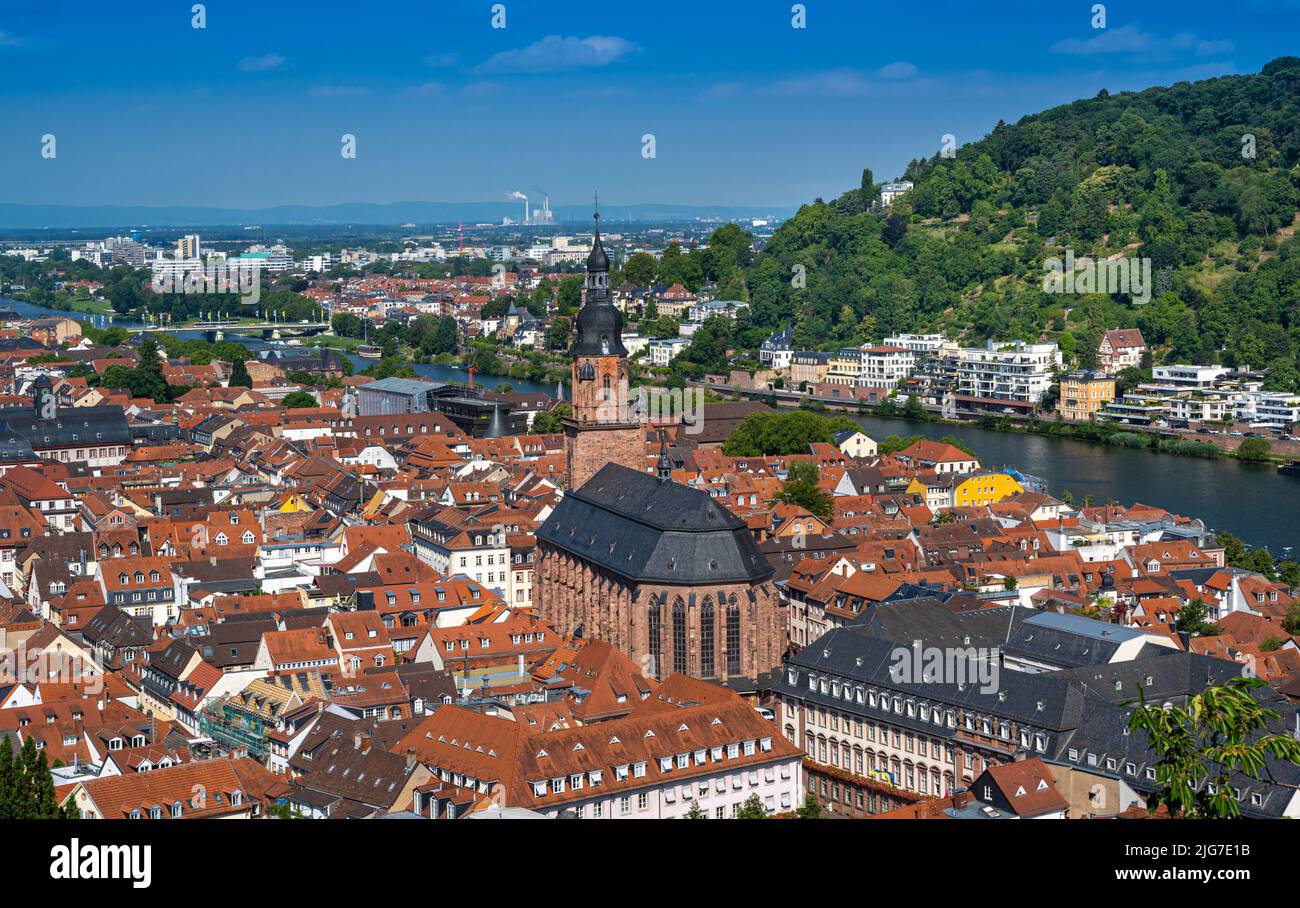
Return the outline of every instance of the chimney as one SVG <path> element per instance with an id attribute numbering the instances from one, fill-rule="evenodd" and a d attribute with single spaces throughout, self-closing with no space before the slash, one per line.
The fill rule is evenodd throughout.
<path id="1" fill-rule="evenodd" d="M 416 751 L 412 748 L 408 748 L 405 754 L 405 766 L 408 772 L 416 765 Z"/>
<path id="2" fill-rule="evenodd" d="M 154 508 L 158 515 L 161 516 L 163 511 L 163 504 L 161 491 L 159 490 L 154 492 L 153 497 Z"/>
<path id="3" fill-rule="evenodd" d="M 362 745 L 362 736 L 359 732 L 354 734 L 353 739 L 354 750 L 360 750 Z"/>

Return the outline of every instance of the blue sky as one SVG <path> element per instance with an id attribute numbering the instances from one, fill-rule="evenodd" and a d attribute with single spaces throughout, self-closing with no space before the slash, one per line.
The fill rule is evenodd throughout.
<path id="1" fill-rule="evenodd" d="M 596 188 L 610 201 L 791 206 L 856 185 L 863 165 L 882 179 L 898 174 L 909 159 L 934 152 L 946 132 L 964 143 L 980 137 L 995 124 L 1077 97 L 1255 70 L 1273 57 L 1300 52 L 1300 0 L 1107 2 L 1105 30 L 1091 28 L 1092 1 L 882 3 L 805 0 L 807 28 L 791 28 L 791 2 L 506 0 L 506 28 L 491 28 L 492 2 L 453 0 L 359 4 L 317 0 L 209 0 L 205 30 L 192 29 L 189 0 L 76 3 L 59 0 L 0 1 L 0 203 L 262 206 L 410 200 L 489 201 L 545 188 L 555 204 L 580 202 Z M 344 132 L 357 136 L 356 160 L 338 154 Z M 57 136 L 57 158 L 41 158 L 41 135 Z M 656 158 L 641 157 L 641 137 L 655 135 Z"/>

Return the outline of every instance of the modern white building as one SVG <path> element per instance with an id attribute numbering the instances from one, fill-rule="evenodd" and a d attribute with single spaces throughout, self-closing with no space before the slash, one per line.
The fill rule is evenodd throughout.
<path id="1" fill-rule="evenodd" d="M 941 354 L 946 351 L 954 351 L 958 348 L 956 342 L 949 340 L 943 333 L 919 334 L 913 334 L 904 333 L 884 338 L 882 342 L 884 346 L 900 347 L 911 351 L 917 359 L 924 356 Z"/>
<path id="2" fill-rule="evenodd" d="M 1005 402 L 1008 408 L 1021 409 L 1036 407 L 1053 382 L 1054 374 L 1063 363 L 1059 347 L 1053 343 L 1028 343 L 1021 341 L 998 342 L 990 340 L 985 348 L 961 348 L 958 353 L 957 394 L 969 403 L 994 404 Z"/>
<path id="3" fill-rule="evenodd" d="M 1238 399 L 1235 414 L 1237 419 L 1248 422 L 1255 426 L 1288 430 L 1293 425 L 1300 422 L 1300 395 L 1277 392 L 1252 391 L 1243 393 Z"/>
<path id="4" fill-rule="evenodd" d="M 1154 367 L 1151 384 L 1157 386 L 1163 385 L 1183 389 L 1211 389 L 1219 379 L 1230 371 L 1227 367 L 1215 365 L 1200 365 L 1175 364 Z"/>
<path id="5" fill-rule="evenodd" d="M 689 339 L 678 337 L 679 338 L 657 339 L 650 340 L 648 345 L 650 364 L 657 366 L 668 366 L 672 360 L 685 350 L 689 343 Z"/>
<path id="6" fill-rule="evenodd" d="M 885 207 L 890 207 L 897 198 L 913 188 L 913 181 L 900 181 L 882 184 L 880 195 L 881 204 Z"/>

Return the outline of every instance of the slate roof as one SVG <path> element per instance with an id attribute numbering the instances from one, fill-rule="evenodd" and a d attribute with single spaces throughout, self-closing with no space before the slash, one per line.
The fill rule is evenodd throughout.
<path id="1" fill-rule="evenodd" d="M 742 521 L 722 508 L 706 493 L 609 462 L 579 489 L 567 494 L 536 534 L 539 540 L 633 581 L 677 584 L 756 583 L 768 580 L 775 573 Z"/>
<path id="2" fill-rule="evenodd" d="M 1000 684 L 980 685 L 973 665 L 967 675 L 971 683 L 957 683 L 956 679 L 913 680 L 904 676 L 895 681 L 892 668 L 899 663 L 898 651 L 912 645 L 911 641 L 897 642 L 868 635 L 862 625 L 832 629 L 792 658 L 774 687 L 779 692 L 788 696 L 884 721 L 941 737 L 948 733 L 945 726 L 892 710 L 892 698 L 880 698 L 875 706 L 846 698 L 837 685 L 822 694 L 820 686 L 810 687 L 809 674 L 819 679 L 824 676 L 902 695 L 906 699 L 942 704 L 1021 723 L 1036 728 L 1063 731 L 1077 727 L 1082 717 L 1083 694 L 1066 680 L 1049 673 L 1033 674 L 1001 670 Z M 926 638 L 925 646 L 939 645 Z M 1007 683 L 1009 675 L 1015 677 L 1015 683 Z"/>
<path id="3" fill-rule="evenodd" d="M 23 439 L 29 447 L 37 450 L 74 447 L 95 447 L 109 445 L 132 446 L 132 436 L 123 409 L 118 406 L 98 406 L 79 408 L 58 408 L 56 417 L 51 420 L 38 420 L 34 411 L 20 410 L 0 410 L 0 439 L 10 439 L 5 448 L 24 449 L 22 442 L 14 441 L 15 437 Z"/>
<path id="4" fill-rule="evenodd" d="M 1143 648 L 1135 659 L 1111 664 L 1090 664 L 1037 673 L 1001 668 L 994 689 L 986 692 L 973 672 L 967 672 L 968 683 L 959 685 L 946 679 L 918 680 L 891 672 L 900 651 L 919 639 L 927 646 L 988 646 L 1030 631 L 1040 638 L 1048 631 L 1076 638 L 1075 650 L 1109 645 L 1094 628 L 1075 628 L 1071 636 L 1069 622 L 1024 621 L 1034 610 L 1005 606 L 943 616 L 934 600 L 916 599 L 876 606 L 870 620 L 830 631 L 792 657 L 767 688 L 789 698 L 841 710 L 950 741 L 964 734 L 961 723 L 947 725 L 948 708 L 1008 720 L 1034 731 L 1037 750 L 1039 731 L 1046 737 L 1039 755 L 1048 763 L 1071 765 L 1091 773 L 1120 779 L 1147 796 L 1156 789 L 1153 758 L 1144 733 L 1130 733 L 1127 725 L 1140 692 L 1150 704 L 1186 705 L 1190 697 L 1241 674 L 1240 665 L 1208 656 L 1161 647 Z M 1287 811 L 1300 778 L 1300 767 L 1268 756 L 1261 780 L 1230 772 L 1243 816 L 1276 817 Z M 1258 688 L 1251 695 L 1280 716 L 1269 723 L 1271 732 L 1295 734 L 1300 727 L 1300 706 L 1286 702 L 1275 690 Z M 922 704 L 944 710 L 944 722 L 921 720 Z M 895 709 L 895 697 L 908 708 Z M 1009 755 L 1016 742 L 1006 742 Z"/>

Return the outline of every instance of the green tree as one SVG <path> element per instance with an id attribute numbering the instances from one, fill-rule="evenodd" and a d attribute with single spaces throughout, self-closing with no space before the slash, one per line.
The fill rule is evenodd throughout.
<path id="1" fill-rule="evenodd" d="M 1269 441 L 1263 438 L 1244 438 L 1236 450 L 1236 457 L 1242 460 L 1254 462 L 1264 462 L 1268 460 L 1271 448 Z"/>
<path id="2" fill-rule="evenodd" d="M 1283 628 L 1289 634 L 1293 635 L 1300 634 L 1300 600 L 1294 600 L 1288 607 L 1286 615 L 1283 620 L 1282 624 Z"/>
<path id="3" fill-rule="evenodd" d="M 809 445 L 815 443 L 833 443 L 835 434 L 843 429 L 860 430 L 861 426 L 846 417 L 827 417 L 804 410 L 782 412 L 762 411 L 748 414 L 723 446 L 723 451 L 729 456 L 765 456 L 809 453 Z"/>
<path id="4" fill-rule="evenodd" d="M 572 415 L 572 406 L 565 402 L 559 402 L 550 410 L 538 412 L 534 415 L 531 427 L 532 432 L 538 434 L 557 434 L 563 432 L 563 425 L 562 421 Z"/>
<path id="5" fill-rule="evenodd" d="M 456 320 L 450 316 L 440 317 L 433 329 L 424 339 L 420 347 L 421 352 L 430 355 L 454 353 L 458 350 L 459 342 L 458 326 Z"/>
<path id="6" fill-rule="evenodd" d="M 1290 559 L 1277 562 L 1276 566 L 1279 578 L 1281 582 L 1291 589 L 1300 592 L 1300 562 Z"/>
<path id="7" fill-rule="evenodd" d="M 658 262 L 653 256 L 645 252 L 638 252 L 630 256 L 622 269 L 624 280 L 636 285 L 645 285 L 653 283 L 658 269 Z"/>
<path id="8" fill-rule="evenodd" d="M 761 800 L 757 794 L 753 794 L 741 805 L 736 815 L 736 819 L 766 819 L 768 814 Z"/>
<path id="9" fill-rule="evenodd" d="M 232 371 L 230 379 L 228 383 L 228 387 L 242 387 L 251 388 L 253 383 L 245 362 L 241 359 L 236 359 L 232 365 Z"/>
<path id="10" fill-rule="evenodd" d="M 1131 732 L 1146 731 L 1148 747 L 1155 752 L 1156 791 L 1148 800 L 1149 811 L 1163 804 L 1173 813 L 1192 819 L 1239 817 L 1240 809 L 1234 790 L 1234 772 L 1258 780 L 1269 756 L 1300 765 L 1300 741 L 1283 732 L 1268 732 L 1269 724 L 1279 718 L 1278 712 L 1262 706 L 1250 692 L 1266 683 L 1256 678 L 1232 678 L 1226 685 L 1209 687 L 1192 698 L 1186 706 L 1147 705 L 1140 687 L 1138 703 L 1130 718 L 1129 728 Z"/>
<path id="11" fill-rule="evenodd" d="M 690 808 L 684 816 L 685 819 L 697 820 L 706 819 L 706 816 L 699 806 L 697 801 L 692 800 Z"/>
<path id="12" fill-rule="evenodd" d="M 281 402 L 282 406 L 288 409 L 309 408 L 317 407 L 320 405 L 315 396 L 305 391 L 295 391 L 286 396 Z"/>
<path id="13" fill-rule="evenodd" d="M 1181 633 L 1186 633 L 1196 636 L 1216 636 L 1219 628 L 1208 621 L 1208 609 L 1206 604 L 1201 598 L 1197 597 L 1186 603 L 1179 611 L 1175 619 L 1174 626 L 1175 630 Z"/>
<path id="14" fill-rule="evenodd" d="M 780 500 L 786 503 L 798 505 L 824 521 L 830 521 L 834 515 L 834 505 L 833 496 L 819 485 L 819 467 L 811 461 L 799 461 L 790 465 Z"/>
<path id="15" fill-rule="evenodd" d="M 572 328 L 572 319 L 562 316 L 556 316 L 547 327 L 545 334 L 544 342 L 547 349 L 555 351 L 566 349 L 569 345 Z"/>
<path id="16" fill-rule="evenodd" d="M 11 738 L 0 739 L 0 819 L 75 819 L 78 813 L 71 804 L 66 808 L 61 808 L 57 801 L 53 780 L 44 751 L 36 749 L 34 737 L 28 735 L 18 753 L 14 753 Z"/>
<path id="17" fill-rule="evenodd" d="M 807 793 L 801 806 L 796 811 L 797 816 L 801 819 L 818 819 L 822 817 L 823 813 L 823 809 L 821 804 L 812 793 Z"/>
<path id="18" fill-rule="evenodd" d="M 15 762 L 11 739 L 4 737 L 0 742 L 0 819 L 15 819 L 18 808 L 21 774 L 21 766 Z"/>
<path id="19" fill-rule="evenodd" d="M 337 313 L 331 317 L 331 327 L 335 335 L 342 337 L 357 338 L 363 337 L 365 330 L 364 323 L 360 317 L 351 313 Z"/>

